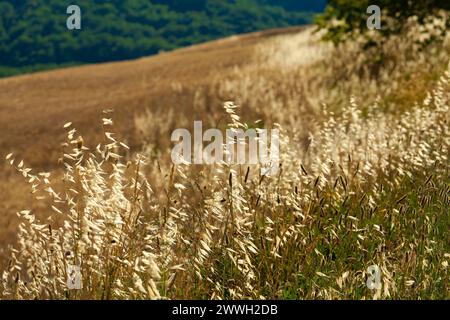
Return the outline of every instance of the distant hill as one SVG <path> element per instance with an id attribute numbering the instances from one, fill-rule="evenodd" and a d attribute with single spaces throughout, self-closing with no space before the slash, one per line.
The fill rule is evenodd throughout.
<path id="1" fill-rule="evenodd" d="M 108 1 L 92 0 L 80 0 L 71 2 L 80 6 L 82 13 L 82 30 L 69 31 L 66 27 L 68 3 L 57 0 L 26 0 L 22 1 L 0 1 L 0 76 L 4 76 L 68 65 L 132 59 L 231 35 L 280 27 L 306 24 L 311 22 L 314 12 L 319 12 L 324 9 L 326 1 L 276 0 L 233 0 L 229 1 L 217 0 L 112 0 Z"/>

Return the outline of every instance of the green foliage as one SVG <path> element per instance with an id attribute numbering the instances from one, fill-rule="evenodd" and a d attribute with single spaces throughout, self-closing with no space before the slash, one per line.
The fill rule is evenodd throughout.
<path id="1" fill-rule="evenodd" d="M 389 0 L 382 0 L 375 2 L 381 9 L 381 29 L 369 32 L 367 22 L 372 13 L 368 13 L 368 7 L 375 3 L 367 0 L 330 0 L 324 13 L 317 16 L 316 23 L 320 29 L 324 30 L 324 40 L 331 41 L 337 45 L 349 40 L 366 52 L 364 64 L 372 77 L 377 79 L 384 65 L 396 65 L 396 56 L 385 50 L 389 42 L 396 38 L 404 36 L 412 38 L 411 52 L 417 52 L 432 44 L 437 44 L 443 40 L 450 25 L 448 10 L 450 10 L 450 2 L 435 0 L 412 1 L 406 0 L 393 1 Z"/>
<path id="2" fill-rule="evenodd" d="M 423 23 L 428 16 L 440 10 L 450 10 L 450 2 L 439 0 L 423 0 L 419 1 L 401 0 L 396 1 L 388 0 L 380 0 L 375 3 L 368 0 L 330 0 L 324 13 L 318 17 L 316 21 L 319 27 L 327 31 L 325 38 L 334 42 L 338 43 L 350 36 L 361 33 L 365 34 L 368 30 L 366 22 L 368 18 L 367 9 L 370 5 L 375 4 L 379 6 L 382 10 L 382 28 L 380 31 L 384 37 L 394 34 L 400 34 L 404 29 L 405 23 L 408 18 L 415 16 L 418 18 L 419 23 Z M 340 23 L 333 23 L 336 21 L 340 21 Z"/>
<path id="3" fill-rule="evenodd" d="M 27 0 L 23 1 L 0 1 L 0 76 L 18 73 L 47 65 L 51 66 L 68 64 L 87 63 L 132 59 L 180 47 L 231 35 L 265 29 L 310 23 L 312 15 L 306 11 L 321 11 L 324 6 L 324 0 L 314 5 L 292 6 L 293 1 L 245 0 L 222 1 L 218 0 L 115 0 L 105 1 L 79 0 L 73 3 L 80 6 L 82 13 L 82 30 L 69 31 L 66 27 L 66 11 L 68 4 L 57 0 Z"/>

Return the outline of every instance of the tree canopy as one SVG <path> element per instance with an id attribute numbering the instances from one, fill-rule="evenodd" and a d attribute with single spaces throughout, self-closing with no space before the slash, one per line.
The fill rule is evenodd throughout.
<path id="1" fill-rule="evenodd" d="M 22 1 L 0 1 L 0 76 L 26 71 L 70 64 L 93 63 L 137 58 L 180 47 L 231 35 L 265 29 L 310 23 L 313 12 L 323 11 L 325 1 L 318 1 L 311 6 L 310 1 L 274 0 L 233 0 L 229 1 L 213 0 L 118 0 L 78 0 L 73 3 L 79 6 L 82 12 L 82 29 L 69 31 L 66 26 L 68 3 L 57 0 L 26 0 Z"/>
<path id="2" fill-rule="evenodd" d="M 355 34 L 365 33 L 369 30 L 367 27 L 367 8 L 374 3 L 382 9 L 382 19 L 384 22 L 380 31 L 385 37 L 394 34 L 402 33 L 406 20 L 414 16 L 418 19 L 419 23 L 423 23 L 427 17 L 441 10 L 450 10 L 450 1 L 436 0 L 422 0 L 418 1 L 404 0 L 379 0 L 375 2 L 368 0 L 329 0 L 328 5 L 325 11 L 317 20 L 319 26 L 327 31 L 326 39 L 331 40 L 337 43 Z M 332 23 L 337 20 L 341 23 Z"/>

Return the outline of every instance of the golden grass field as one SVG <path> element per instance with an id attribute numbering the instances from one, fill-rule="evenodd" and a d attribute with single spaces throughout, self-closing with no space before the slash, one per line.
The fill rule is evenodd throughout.
<path id="1" fill-rule="evenodd" d="M 2 160 L 8 153 L 13 152 L 23 158 L 27 164 L 38 170 L 48 171 L 58 167 L 58 159 L 62 156 L 60 144 L 65 140 L 65 133 L 61 126 L 67 122 L 72 122 L 93 148 L 102 140 L 103 132 L 101 124 L 102 110 L 113 109 L 117 133 L 136 151 L 142 146 L 142 135 L 138 134 L 135 124 L 135 115 L 149 109 L 167 111 L 173 109 L 177 114 L 193 116 L 195 93 L 208 87 L 214 75 L 220 74 L 224 76 L 231 73 L 234 68 L 250 64 L 255 46 L 265 40 L 280 34 L 289 34 L 302 28 L 291 29 L 274 30 L 246 35 L 237 36 L 133 61 L 78 67 L 9 78 L 0 79 L 0 147 Z M 14 243 L 17 225 L 15 212 L 24 208 L 37 206 L 30 194 L 30 188 L 24 183 L 24 179 L 2 161 L 0 175 L 1 184 L 0 189 L 0 256 L 6 245 Z M 211 107 L 221 112 L 221 102 L 232 98 L 215 96 L 216 100 L 211 103 Z M 166 146 L 170 141 L 170 136 L 164 137 Z M 181 84 L 182 90 L 176 90 Z"/>
<path id="2" fill-rule="evenodd" d="M 133 61 L 78 67 L 4 79 L 0 79 L 0 143 L 2 163 L 0 178 L 0 248 L 2 279 L 0 297 L 11 299 L 410 299 L 448 299 L 450 247 L 449 228 L 450 73 L 449 38 L 421 50 L 415 35 L 416 25 L 411 24 L 409 34 L 393 37 L 381 47 L 386 58 L 375 78 L 369 67 L 373 51 L 362 51 L 355 41 L 336 47 L 323 42 L 311 27 L 269 31 L 233 37 Z M 170 160 L 170 133 L 177 128 L 191 128 L 194 120 L 202 120 L 205 126 L 217 128 L 281 128 L 281 169 L 276 177 L 261 176 L 258 165 L 174 166 Z M 67 265 L 81 266 L 83 290 L 67 289 Z M 376 290 L 367 289 L 368 266 L 378 265 L 382 274 L 382 286 Z"/>

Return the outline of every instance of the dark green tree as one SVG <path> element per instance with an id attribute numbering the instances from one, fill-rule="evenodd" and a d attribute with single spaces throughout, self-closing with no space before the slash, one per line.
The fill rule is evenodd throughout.
<path id="1" fill-rule="evenodd" d="M 318 17 L 316 21 L 319 27 L 326 30 L 326 39 L 331 40 L 337 43 L 357 33 L 365 33 L 369 30 L 367 27 L 367 20 L 368 16 L 367 9 L 370 5 L 377 4 L 382 10 L 382 20 L 390 22 L 388 23 L 383 23 L 380 32 L 385 36 L 402 33 L 406 20 L 416 15 L 420 24 L 430 15 L 435 13 L 440 10 L 450 10 L 450 1 L 440 0 L 422 0 L 418 1 L 408 0 L 379 0 L 375 1 L 367 0 L 329 0 L 328 5 L 324 13 Z M 337 24 L 332 22 L 337 20 L 342 23 Z"/>

